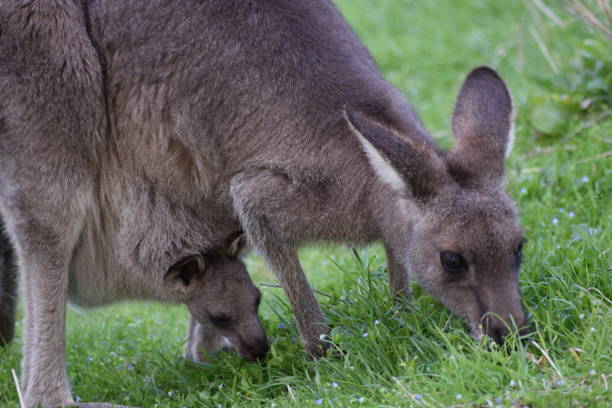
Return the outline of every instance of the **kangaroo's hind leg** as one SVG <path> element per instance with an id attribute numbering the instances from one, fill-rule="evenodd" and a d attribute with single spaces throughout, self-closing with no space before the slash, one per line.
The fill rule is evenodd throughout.
<path id="1" fill-rule="evenodd" d="M 0 210 L 16 253 L 18 270 L 23 286 L 25 309 L 24 355 L 21 374 L 26 408 L 40 404 L 45 408 L 73 403 L 64 361 L 65 310 L 70 263 L 88 214 L 95 202 L 102 159 L 106 151 L 107 119 L 102 70 L 98 55 L 90 39 L 81 2 L 58 0 L 27 2 L 0 2 L 0 25 L 3 31 L 0 46 L 0 176 Z"/>

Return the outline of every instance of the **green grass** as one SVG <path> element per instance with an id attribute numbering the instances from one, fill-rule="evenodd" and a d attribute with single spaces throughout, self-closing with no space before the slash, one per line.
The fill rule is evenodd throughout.
<path id="1" fill-rule="evenodd" d="M 349 249 L 332 246 L 306 248 L 301 252 L 303 264 L 315 288 L 332 295 L 318 297 L 331 322 L 334 345 L 342 356 L 309 362 L 299 343 L 291 313 L 280 289 L 265 287 L 261 313 L 272 344 L 270 355 L 262 363 L 248 363 L 233 355 L 222 355 L 207 366 L 192 363 L 180 358 L 188 319 L 184 308 L 145 302 L 119 305 L 85 312 L 71 310 L 68 315 L 67 364 L 74 395 L 85 401 L 107 401 L 149 407 L 300 407 L 321 406 L 405 407 L 472 406 L 589 407 L 610 405 L 612 297 L 610 239 L 612 168 L 608 153 L 612 139 L 612 119 L 604 114 L 610 107 L 609 100 L 584 109 L 577 106 L 586 99 L 609 98 L 609 81 L 600 93 L 589 74 L 575 68 L 585 49 L 610 66 L 609 44 L 557 8 L 552 9 L 565 24 L 553 25 L 529 1 L 399 1 L 339 0 L 337 4 L 376 58 L 386 78 L 404 92 L 440 144 L 450 145 L 449 120 L 455 95 L 465 74 L 474 66 L 485 64 L 496 67 L 511 87 L 518 113 L 516 148 L 508 161 L 507 190 L 517 201 L 528 240 L 521 280 L 525 303 L 537 330 L 534 344 L 520 348 L 514 338 L 502 349 L 474 343 L 467 335 L 462 324 L 423 291 L 415 287 L 411 314 L 395 308 L 387 294 L 385 263 L 382 249 L 376 245 L 359 250 L 359 259 Z M 19 368 L 21 338 L 0 352 L 0 407 L 17 407 L 17 394 L 9 370 Z M 247 263 L 257 283 L 274 281 L 259 258 L 251 255 Z M 548 126 L 552 131 L 547 136 L 533 129 Z M 545 48 L 539 47 L 533 37 L 540 37 Z M 545 118 L 532 112 L 541 109 Z"/>

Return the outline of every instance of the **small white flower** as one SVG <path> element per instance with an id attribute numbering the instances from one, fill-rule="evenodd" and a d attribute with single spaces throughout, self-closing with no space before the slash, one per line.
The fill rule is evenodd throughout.
<path id="1" fill-rule="evenodd" d="M 332 382 L 331 385 L 333 388 L 337 388 L 338 386 L 337 382 Z"/>
<path id="2" fill-rule="evenodd" d="M 321 334 L 319 337 L 320 340 L 325 340 L 327 336 L 325 334 Z"/>
<path id="3" fill-rule="evenodd" d="M 568 212 L 568 216 L 571 218 L 575 217 L 575 213 L 573 211 L 569 211 L 571 212 Z"/>
<path id="4" fill-rule="evenodd" d="M 590 332 L 595 332 L 596 331 L 595 327 L 591 327 L 590 330 Z"/>
<path id="5" fill-rule="evenodd" d="M 527 193 L 527 189 L 523 187 L 522 189 L 521 187 L 520 193 L 521 195 L 525 195 Z"/>
<path id="6" fill-rule="evenodd" d="M 357 400 L 361 403 L 363 403 L 365 400 L 365 398 L 363 397 L 361 397 Z"/>
<path id="7" fill-rule="evenodd" d="M 515 387 L 516 385 L 516 384 L 515 380 L 511 380 L 509 383 L 510 388 L 511 387 Z"/>
<path id="8" fill-rule="evenodd" d="M 362 334 L 362 337 L 365 338 L 368 336 L 368 333 L 366 332 Z"/>
<path id="9" fill-rule="evenodd" d="M 584 176 L 579 180 L 583 183 L 587 183 L 589 180 L 590 179 L 586 176 Z"/>
<path id="10" fill-rule="evenodd" d="M 560 387 L 561 385 L 562 387 L 564 383 L 563 380 L 562 381 L 561 379 L 557 381 L 556 384 L 556 385 Z"/>
<path id="11" fill-rule="evenodd" d="M 456 394 L 455 398 L 458 400 L 462 398 L 461 394 Z"/>
<path id="12" fill-rule="evenodd" d="M 553 225 L 557 225 L 558 223 L 558 219 L 556 218 L 552 218 L 551 222 L 552 222 Z"/>
<path id="13" fill-rule="evenodd" d="M 579 319 L 582 319 L 580 320 L 584 319 L 585 315 L 584 314 L 580 314 L 579 317 Z"/>
<path id="14" fill-rule="evenodd" d="M 316 405 L 321 405 L 323 403 L 323 399 L 319 399 L 315 400 Z"/>
<path id="15" fill-rule="evenodd" d="M 172 397 L 174 395 L 173 391 L 168 391 L 167 395 L 170 397 Z"/>
<path id="16" fill-rule="evenodd" d="M 591 376 L 595 376 L 597 373 L 596 371 L 592 369 L 592 370 L 589 371 L 589 373 Z"/>
<path id="17" fill-rule="evenodd" d="M 379 325 L 380 323 L 380 321 L 379 320 L 375 320 L 374 323 L 375 325 Z"/>
<path id="18" fill-rule="evenodd" d="M 422 394 L 417 394 L 413 397 L 417 400 L 421 400 L 423 398 Z"/>
<path id="19" fill-rule="evenodd" d="M 558 210 L 561 214 L 562 212 L 563 214 L 564 210 L 563 208 L 559 208 Z"/>

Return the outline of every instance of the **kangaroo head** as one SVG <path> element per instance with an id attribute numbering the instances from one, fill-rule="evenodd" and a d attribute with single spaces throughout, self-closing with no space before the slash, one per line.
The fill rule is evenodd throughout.
<path id="1" fill-rule="evenodd" d="M 216 251 L 188 256 L 179 261 L 168 270 L 164 279 L 165 286 L 181 301 L 186 304 L 193 317 L 208 331 L 212 331 L 226 338 L 241 356 L 249 360 L 255 360 L 263 356 L 268 350 L 268 343 L 258 316 L 258 309 L 261 297 L 260 291 L 253 283 L 244 264 L 237 255 L 245 238 L 242 234 L 232 242 L 227 251 Z"/>
<path id="2" fill-rule="evenodd" d="M 439 150 L 427 135 L 417 126 L 407 131 L 396 128 L 385 116 L 347 109 L 347 117 L 378 177 L 391 187 L 397 201 L 397 212 L 394 216 L 398 223 L 405 224 L 400 242 L 402 262 L 417 282 L 452 311 L 467 322 L 473 336 L 479 337 L 483 332 L 500 343 L 512 327 L 525 328 L 526 322 L 518 282 L 518 276 L 524 239 L 513 202 L 503 190 L 504 159 L 511 147 L 513 111 L 510 95 L 502 79 L 490 68 L 482 67 L 474 70 L 467 76 L 457 99 L 452 120 L 452 128 L 455 139 L 454 148 L 448 152 Z"/>

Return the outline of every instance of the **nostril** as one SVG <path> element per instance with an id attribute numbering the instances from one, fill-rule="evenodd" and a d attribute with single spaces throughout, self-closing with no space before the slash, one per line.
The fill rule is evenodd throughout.
<path id="1" fill-rule="evenodd" d="M 489 335 L 497 344 L 502 345 L 504 341 L 504 337 L 499 329 L 495 328 L 492 328 L 492 329 L 489 334 Z"/>
<path id="2" fill-rule="evenodd" d="M 253 361 L 263 357 L 269 350 L 269 346 L 267 342 L 267 340 L 262 340 L 252 344 L 248 349 L 248 353 L 251 357 L 250 360 Z"/>
<path id="3" fill-rule="evenodd" d="M 257 348 L 257 352 L 254 354 L 258 357 L 263 357 L 269 350 L 269 346 L 267 341 L 266 340 L 262 340 L 264 341 L 260 342 Z"/>
<path id="4" fill-rule="evenodd" d="M 489 319 L 487 323 L 488 323 L 486 329 L 486 334 L 494 340 L 497 344 L 501 345 L 505 342 L 505 338 L 510 332 L 503 322 L 497 319 Z"/>

